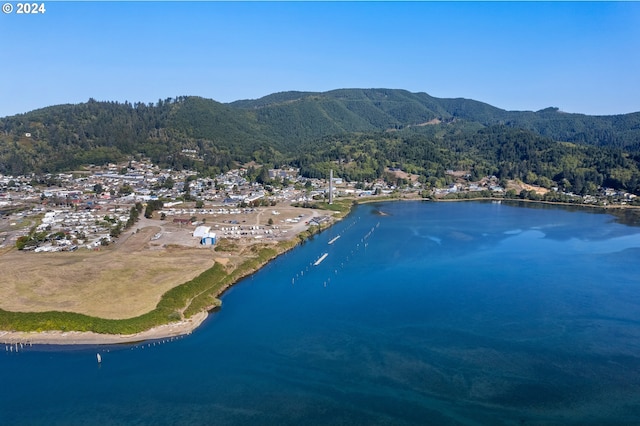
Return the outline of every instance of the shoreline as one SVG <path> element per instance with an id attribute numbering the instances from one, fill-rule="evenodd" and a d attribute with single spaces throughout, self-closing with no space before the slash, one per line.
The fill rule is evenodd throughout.
<path id="1" fill-rule="evenodd" d="M 205 321 L 210 312 L 218 308 L 220 304 L 214 304 L 180 321 L 159 325 L 146 330 L 131 334 L 106 334 L 93 332 L 52 330 L 40 331 L 14 331 L 0 330 L 0 344 L 9 345 L 29 344 L 44 345 L 113 345 L 138 342 L 189 335 Z M 335 216 L 330 225 L 320 226 L 312 231 L 308 229 L 293 235 L 287 244 L 275 244 L 276 253 L 264 261 L 250 269 L 243 271 L 231 281 L 222 286 L 214 293 L 209 295 L 217 299 L 230 288 L 245 278 L 257 272 L 273 260 L 296 247 L 313 236 L 329 228 L 349 214 L 355 205 L 351 204 L 348 211 L 343 215 Z M 242 265 L 240 265 L 235 269 L 229 272 L 229 277 L 240 270 Z"/>
<path id="2" fill-rule="evenodd" d="M 155 326 L 150 329 L 131 334 L 106 334 L 87 331 L 64 331 L 58 330 L 36 331 L 12 331 L 0 330 L 0 344 L 10 345 L 19 344 L 54 345 L 109 345 L 140 342 L 189 335 L 204 322 L 211 312 L 220 307 L 219 303 L 209 306 L 205 309 L 179 321 Z M 219 288 L 217 292 L 209 294 L 216 300 L 229 289 L 242 280 L 257 272 L 276 258 L 299 245 L 301 241 L 296 242 L 282 247 L 277 253 L 262 263 L 246 271 L 241 272 L 235 279 Z M 239 270 L 239 267 L 229 273 L 230 275 Z M 296 234 L 296 239 L 305 232 Z"/>
<path id="3" fill-rule="evenodd" d="M 218 306 L 209 306 L 208 308 L 180 321 L 159 325 L 147 330 L 132 334 L 104 334 L 92 332 L 49 330 L 40 332 L 32 331 L 6 331 L 0 330 L 0 344 L 10 345 L 19 344 L 54 345 L 109 345 L 130 343 L 189 335 L 205 321 L 209 313 Z M 467 201 L 492 201 L 523 202 L 577 207 L 582 208 L 586 207 L 596 210 L 606 211 L 616 209 L 624 210 L 625 208 L 638 209 L 634 206 L 605 206 L 581 205 L 569 203 L 497 198 L 441 199 L 437 200 L 413 197 L 409 198 L 388 198 L 379 199 L 368 198 L 361 200 L 353 200 L 348 211 L 344 215 L 337 217 L 329 226 L 320 228 L 304 238 L 300 237 L 308 231 L 303 231 L 290 240 L 292 243 L 287 245 L 263 263 L 241 274 L 233 282 L 229 282 L 212 295 L 217 300 L 223 293 L 243 279 L 257 272 L 277 257 L 293 249 L 308 238 L 329 228 L 351 213 L 352 209 L 359 204 L 365 204 L 377 202 L 402 201 L 430 201 L 434 202 Z"/>
<path id="4" fill-rule="evenodd" d="M 48 345 L 109 345 L 130 343 L 176 337 L 190 334 L 205 321 L 208 316 L 208 311 L 201 311 L 190 318 L 175 322 L 157 326 L 141 332 L 128 335 L 102 334 L 93 332 L 63 331 L 26 332 L 14 331 L 0 331 L 0 344 L 11 345 L 25 344 Z"/>

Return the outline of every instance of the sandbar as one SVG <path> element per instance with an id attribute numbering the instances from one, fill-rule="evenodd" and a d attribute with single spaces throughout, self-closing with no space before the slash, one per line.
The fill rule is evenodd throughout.
<path id="1" fill-rule="evenodd" d="M 9 331 L 0 331 L 0 343 L 5 344 L 36 344 L 59 345 L 106 345 L 130 343 L 151 340 L 155 340 L 180 336 L 189 334 L 203 322 L 208 317 L 208 312 L 202 311 L 192 316 L 191 318 L 167 324 L 160 325 L 150 329 L 138 333 L 127 335 L 123 335 L 101 334 L 93 332 L 63 331 L 25 332 Z"/>

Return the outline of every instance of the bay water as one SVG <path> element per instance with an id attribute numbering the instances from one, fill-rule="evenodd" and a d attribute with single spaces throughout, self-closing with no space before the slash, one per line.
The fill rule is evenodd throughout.
<path id="1" fill-rule="evenodd" d="M 17 352 L 0 347 L 0 424 L 5 425 L 475 425 L 571 425 L 640 424 L 640 228 L 623 225 L 606 213 L 536 205 L 519 206 L 487 202 L 438 203 L 428 202 L 393 202 L 361 205 L 339 223 L 232 287 L 222 298 L 224 306 L 193 333 L 181 338 L 113 346 L 24 346 Z"/>

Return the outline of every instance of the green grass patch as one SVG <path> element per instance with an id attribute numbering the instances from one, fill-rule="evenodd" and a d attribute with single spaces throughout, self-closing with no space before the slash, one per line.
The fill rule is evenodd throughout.
<path id="1" fill-rule="evenodd" d="M 214 247 L 214 251 L 219 252 L 237 252 L 239 247 L 238 244 L 226 238 L 222 238 L 218 239 L 215 246 Z"/>
<path id="2" fill-rule="evenodd" d="M 223 281 L 227 275 L 222 265 L 217 264 L 193 279 L 166 292 L 154 310 L 137 317 L 126 319 L 104 319 L 76 313 L 51 311 L 45 312 L 11 312 L 0 309 L 0 329 L 12 331 L 33 331 L 38 332 L 51 330 L 72 331 L 90 331 L 103 334 L 132 334 L 147 330 L 153 327 L 181 319 L 180 312 L 189 304 L 193 297 L 209 290 L 219 282 Z"/>
<path id="3" fill-rule="evenodd" d="M 339 213 L 337 216 L 340 217 L 344 217 L 350 212 L 353 205 L 354 204 L 352 200 L 335 200 L 332 205 L 326 202 L 322 202 L 316 203 L 317 208 L 331 211 Z"/>
<path id="4" fill-rule="evenodd" d="M 135 334 L 169 322 L 180 320 L 182 316 L 188 318 L 204 310 L 209 310 L 220 305 L 221 301 L 217 297 L 226 289 L 241 279 L 255 272 L 271 260 L 301 243 L 331 225 L 320 226 L 312 226 L 295 239 L 280 242 L 276 245 L 266 246 L 256 246 L 252 250 L 253 256 L 228 273 L 222 264 L 217 263 L 212 267 L 191 280 L 166 292 L 154 310 L 134 318 L 124 319 L 105 319 L 76 313 L 52 311 L 44 312 L 13 312 L 0 309 L 0 329 L 10 331 L 40 332 L 49 330 L 92 332 L 103 334 Z M 354 204 L 350 201 L 343 200 L 328 206 L 330 210 L 339 212 L 340 217 L 346 215 Z"/>
<path id="5" fill-rule="evenodd" d="M 244 262 L 228 274 L 219 262 L 193 279 L 166 292 L 154 310 L 137 317 L 126 319 L 104 319 L 76 313 L 52 311 L 44 312 L 11 312 L 0 309 L 0 329 L 11 331 L 40 332 L 52 330 L 69 331 L 89 331 L 104 334 L 132 334 L 144 331 L 157 326 L 181 319 L 180 311 L 188 318 L 201 311 L 211 309 L 221 304 L 217 296 L 240 279 L 254 272 L 281 253 L 295 247 L 296 241 L 279 243 L 275 246 L 259 248 L 254 256 Z"/>

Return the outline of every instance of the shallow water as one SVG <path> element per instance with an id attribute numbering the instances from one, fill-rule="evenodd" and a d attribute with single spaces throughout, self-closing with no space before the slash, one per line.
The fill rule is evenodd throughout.
<path id="1" fill-rule="evenodd" d="M 192 335 L 170 341 L 106 347 L 26 347 L 17 352 L 0 352 L 0 424 L 182 424 L 259 425 L 308 424 L 471 425 L 640 424 L 640 280 L 637 273 L 640 256 L 640 229 L 619 224 L 610 215 L 551 207 L 537 208 L 488 203 L 439 203 L 401 202 L 360 206 L 345 220 L 236 285 L 223 296 L 223 308 Z M 97 365 L 95 353 L 101 351 L 103 364 Z M 329 255 L 317 266 L 311 265 L 325 253 Z"/>

